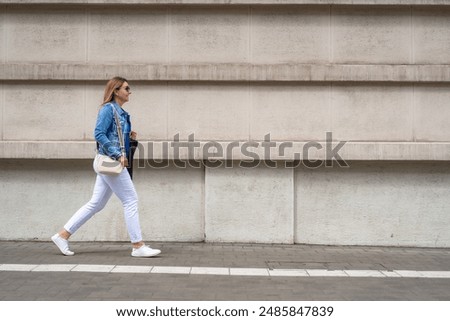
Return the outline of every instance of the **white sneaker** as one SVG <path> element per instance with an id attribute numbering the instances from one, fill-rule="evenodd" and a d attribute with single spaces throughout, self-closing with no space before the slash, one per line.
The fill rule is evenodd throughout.
<path id="1" fill-rule="evenodd" d="M 59 249 L 63 255 L 69 256 L 73 256 L 75 253 L 69 250 L 69 244 L 68 240 L 63 239 L 58 233 L 51 237 L 51 239 Z"/>
<path id="2" fill-rule="evenodd" d="M 141 247 L 137 249 L 133 248 L 131 255 L 131 256 L 136 257 L 150 257 L 155 256 L 161 253 L 162 252 L 158 249 L 153 249 L 145 245 L 142 245 Z"/>

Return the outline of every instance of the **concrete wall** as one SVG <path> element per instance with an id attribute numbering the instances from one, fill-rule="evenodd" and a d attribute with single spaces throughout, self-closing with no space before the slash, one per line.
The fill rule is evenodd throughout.
<path id="1" fill-rule="evenodd" d="M 387 162 L 385 163 L 352 163 L 348 169 L 324 168 L 312 170 L 300 168 L 295 172 L 296 204 L 295 242 L 318 244 L 338 244 L 387 245 L 447 247 L 450 240 L 447 227 L 450 222 L 450 205 L 446 202 L 450 181 L 450 171 L 447 163 L 397 163 Z"/>
<path id="2" fill-rule="evenodd" d="M 190 1 L 119 1 L 113 6 L 100 1 L 28 1 L 0 1 L 0 188 L 0 239 L 29 239 L 46 240 L 90 197 L 95 177 L 90 165 L 94 154 L 93 128 L 106 80 L 118 74 L 128 78 L 133 92 L 126 108 L 132 115 L 133 127 L 144 147 L 140 156 L 145 161 L 149 156 L 147 142 L 154 142 L 154 158 L 169 158 L 171 165 L 162 169 L 148 167 L 137 169 L 135 181 L 139 196 L 142 226 L 146 240 L 171 241 L 245 242 L 432 246 L 450 247 L 450 232 L 446 230 L 450 211 L 445 198 L 450 188 L 448 164 L 450 160 L 450 66 L 450 3 L 443 1 L 365 1 L 293 1 L 232 1 L 228 4 L 206 0 Z M 160 150 L 177 136 L 185 142 L 192 133 L 202 147 L 213 141 L 226 149 L 238 140 L 241 147 L 217 157 L 233 166 L 177 168 L 172 148 L 166 157 Z M 115 198 L 109 205 L 73 237 L 77 240 L 128 240 L 119 203 Z M 305 156 L 303 147 L 311 141 L 321 142 L 323 149 L 311 148 L 310 155 L 322 161 L 328 157 L 324 140 L 330 131 L 335 145 L 342 141 L 348 142 L 338 151 L 351 167 L 288 167 L 299 152 L 301 161 Z M 248 159 L 249 150 L 263 160 L 269 158 L 261 144 L 267 134 L 278 145 L 270 150 L 277 167 L 270 168 L 262 164 L 254 168 L 239 167 L 239 161 Z M 181 160 L 204 160 L 206 150 L 199 148 L 191 155 L 185 150 L 181 150 Z M 251 141 L 259 146 L 245 151 L 241 145 Z M 293 147 L 283 151 L 279 146 L 287 141 Z"/>

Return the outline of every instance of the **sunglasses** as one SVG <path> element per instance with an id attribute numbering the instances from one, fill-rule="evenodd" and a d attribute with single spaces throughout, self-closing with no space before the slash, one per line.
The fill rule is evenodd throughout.
<path id="1" fill-rule="evenodd" d="M 122 88 L 124 88 L 129 94 L 131 92 L 131 88 L 128 86 L 124 87 L 120 87 L 116 89 L 119 90 Z"/>

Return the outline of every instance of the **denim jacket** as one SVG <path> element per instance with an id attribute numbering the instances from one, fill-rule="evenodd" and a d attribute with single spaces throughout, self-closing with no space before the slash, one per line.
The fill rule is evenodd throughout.
<path id="1" fill-rule="evenodd" d="M 130 149 L 130 138 L 131 128 L 130 115 L 124 110 L 114 101 L 112 101 L 103 105 L 99 111 L 94 132 L 94 137 L 98 144 L 98 151 L 100 154 L 109 156 L 115 159 L 120 158 L 122 154 L 129 155 Z M 114 115 L 114 110 L 117 112 L 124 137 L 125 150 L 121 150 L 116 123 Z"/>

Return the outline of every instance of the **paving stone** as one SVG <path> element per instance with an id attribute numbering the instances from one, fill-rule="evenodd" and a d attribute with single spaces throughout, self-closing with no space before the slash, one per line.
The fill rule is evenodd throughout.
<path id="1" fill-rule="evenodd" d="M 423 275 L 420 271 L 408 270 L 395 270 L 394 272 L 401 276 L 401 277 L 418 278 L 423 276 Z"/>
<path id="2" fill-rule="evenodd" d="M 313 270 L 311 269 L 307 269 L 306 272 L 312 277 L 348 277 L 348 275 L 342 270 L 329 270 L 317 269 Z"/>
<path id="3" fill-rule="evenodd" d="M 191 267 L 179 266 L 155 266 L 151 271 L 151 273 L 176 274 L 189 274 L 191 270 Z"/>
<path id="4" fill-rule="evenodd" d="M 308 277 L 309 275 L 306 270 L 298 269 L 291 269 L 293 270 L 285 269 L 275 269 L 273 270 L 269 270 L 270 277 L 271 276 L 280 276 L 303 277 Z"/>
<path id="5" fill-rule="evenodd" d="M 269 272 L 267 269 L 255 268 L 230 268 L 230 275 L 232 275 L 239 276 L 237 275 L 246 276 L 269 276 Z"/>
<path id="6" fill-rule="evenodd" d="M 48 264 L 46 265 L 39 265 L 35 267 L 32 271 L 35 272 L 67 272 L 72 270 L 76 265 L 72 264 Z"/>
<path id="7" fill-rule="evenodd" d="M 374 271 L 366 270 L 346 270 L 344 272 L 349 275 L 347 276 L 354 277 L 386 277 L 386 275 L 385 275 L 379 271 L 372 270 Z"/>
<path id="8" fill-rule="evenodd" d="M 422 276 L 426 277 L 427 278 L 450 278 L 450 271 L 421 271 Z"/>
<path id="9" fill-rule="evenodd" d="M 112 265 L 102 265 L 84 264 L 80 264 L 76 266 L 70 271 L 75 272 L 109 272 L 116 266 Z"/>
<path id="10" fill-rule="evenodd" d="M 208 267 L 192 267 L 191 272 L 189 273 L 193 274 L 212 275 L 229 275 L 230 273 L 229 268 L 225 268 L 219 267 L 220 268 Z"/>
<path id="11" fill-rule="evenodd" d="M 400 277 L 398 276 L 402 277 L 399 274 L 393 271 L 379 271 L 387 277 Z"/>
<path id="12" fill-rule="evenodd" d="M 109 272 L 112 273 L 150 273 L 151 269 L 152 271 L 153 266 L 134 266 L 126 265 L 124 266 L 116 266 Z"/>
<path id="13" fill-rule="evenodd" d="M 37 265 L 21 264 L 3 264 L 1 265 L 0 266 L 0 271 L 30 271 L 37 267 Z"/>

